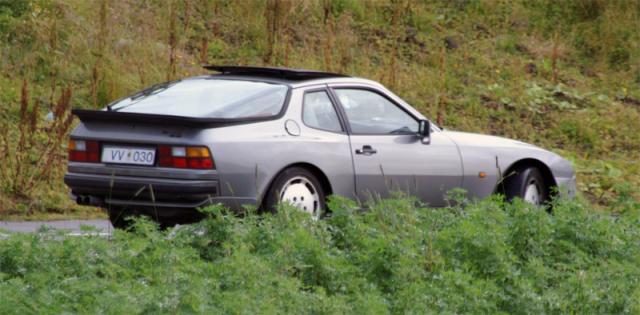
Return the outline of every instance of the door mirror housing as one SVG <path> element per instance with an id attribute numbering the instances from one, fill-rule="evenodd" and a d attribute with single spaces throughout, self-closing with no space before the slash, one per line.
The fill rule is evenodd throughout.
<path id="1" fill-rule="evenodd" d="M 418 137 L 420 137 L 422 143 L 425 144 L 430 144 L 430 136 L 431 130 L 430 121 L 428 120 L 420 120 L 419 124 Z"/>

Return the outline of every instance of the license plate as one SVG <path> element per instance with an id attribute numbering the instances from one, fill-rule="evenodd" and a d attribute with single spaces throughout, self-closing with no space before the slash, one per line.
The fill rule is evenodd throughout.
<path id="1" fill-rule="evenodd" d="M 126 147 L 113 146 L 104 144 L 102 154 L 102 162 L 105 163 L 130 164 L 135 165 L 154 165 L 156 150 L 148 148 Z"/>

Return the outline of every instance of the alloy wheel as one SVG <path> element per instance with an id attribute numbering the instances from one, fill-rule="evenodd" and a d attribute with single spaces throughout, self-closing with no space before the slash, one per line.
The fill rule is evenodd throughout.
<path id="1" fill-rule="evenodd" d="M 320 208 L 320 197 L 317 190 L 311 181 L 305 177 L 301 176 L 295 176 L 287 181 L 283 186 L 280 195 L 280 202 L 287 202 L 299 209 L 308 213 L 315 219 L 319 219 L 322 214 Z"/>
<path id="2" fill-rule="evenodd" d="M 541 202 L 540 191 L 536 183 L 535 182 L 531 182 L 526 188 L 523 200 L 534 205 L 540 205 Z"/>

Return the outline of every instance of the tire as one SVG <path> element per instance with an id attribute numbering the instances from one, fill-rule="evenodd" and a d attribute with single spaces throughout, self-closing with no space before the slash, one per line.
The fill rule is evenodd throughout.
<path id="1" fill-rule="evenodd" d="M 297 167 L 291 167 L 280 173 L 275 179 L 269 189 L 265 197 L 264 210 L 266 211 L 275 212 L 277 208 L 277 204 L 283 201 L 288 201 L 301 210 L 310 213 L 314 219 L 319 219 L 323 217 L 326 211 L 326 196 L 321 184 L 314 174 L 305 168 Z"/>
<path id="2" fill-rule="evenodd" d="M 158 224 L 160 229 L 163 230 L 173 227 L 179 224 L 189 224 L 197 222 L 203 219 L 205 215 L 194 209 L 181 209 L 181 213 L 169 215 L 158 213 L 150 209 L 134 209 L 123 206 L 114 206 L 107 210 L 111 224 L 115 229 L 129 230 L 133 224 L 131 218 L 144 216 Z"/>
<path id="3" fill-rule="evenodd" d="M 524 166 L 515 169 L 513 173 L 508 175 L 503 182 L 506 200 L 511 201 L 517 197 L 527 202 L 538 206 L 543 205 L 548 201 L 549 195 L 549 188 L 545 183 L 542 174 L 538 168 L 529 166 Z"/>
<path id="4" fill-rule="evenodd" d="M 119 207 L 113 207 L 107 210 L 109 219 L 113 227 L 117 229 L 126 230 L 130 228 L 132 224 L 132 221 L 128 219 L 134 215 L 129 211 L 124 210 Z"/>

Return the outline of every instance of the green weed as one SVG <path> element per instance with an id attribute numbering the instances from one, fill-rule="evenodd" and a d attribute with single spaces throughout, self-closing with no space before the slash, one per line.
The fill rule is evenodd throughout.
<path id="1" fill-rule="evenodd" d="M 522 202 L 504 203 L 500 198 L 441 209 L 424 208 L 408 196 L 371 203 L 368 211 L 360 212 L 352 200 L 340 198 L 331 199 L 332 217 L 316 222 L 306 214 L 284 205 L 276 214 L 259 216 L 253 214 L 240 218 L 217 206 L 206 209 L 207 219 L 200 223 L 160 232 L 156 224 L 138 219 L 132 232 L 115 231 L 113 238 L 87 237 L 68 237 L 52 231 L 11 235 L 0 241 L 0 310 L 3 314 L 40 313 L 274 313 L 364 314 L 413 313 L 417 314 L 470 313 L 528 314 L 533 313 L 637 313 L 640 309 L 637 298 L 640 293 L 639 205 L 630 199 L 620 199 L 618 216 L 594 210 L 585 202 L 556 200 L 553 215 Z"/>

